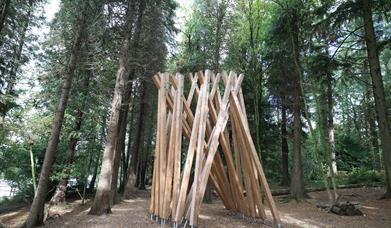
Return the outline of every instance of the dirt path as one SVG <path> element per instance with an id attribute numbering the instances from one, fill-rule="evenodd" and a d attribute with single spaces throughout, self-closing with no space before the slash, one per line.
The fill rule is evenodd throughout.
<path id="1" fill-rule="evenodd" d="M 357 216 L 353 217 L 341 216 L 326 212 L 316 207 L 319 202 L 326 202 L 327 198 L 326 192 L 318 192 L 310 193 L 311 198 L 306 202 L 298 203 L 291 201 L 287 203 L 285 197 L 278 197 L 277 205 L 280 212 L 284 227 L 387 227 L 391 227 L 391 200 L 377 200 L 385 189 L 377 188 L 355 188 L 353 189 L 343 189 L 339 191 L 342 196 L 342 200 L 359 201 L 362 205 L 362 210 L 365 216 Z M 98 217 L 89 215 L 88 214 L 89 205 L 81 206 L 77 206 L 80 202 L 76 201 L 64 209 L 59 208 L 52 210 L 52 214 L 57 213 L 62 214 L 61 217 L 48 220 L 45 226 L 54 228 L 63 227 L 144 227 L 162 227 L 149 219 L 147 211 L 149 200 L 145 193 L 131 200 L 126 200 L 112 208 L 113 214 Z M 217 200 L 212 204 L 204 204 L 201 211 L 199 227 L 219 227 L 223 228 L 244 227 L 270 227 L 259 222 L 241 218 L 225 210 L 221 202 Z M 9 215 L 0 215 L 1 221 L 6 224 L 16 226 L 18 223 L 12 220 L 25 216 L 26 210 L 22 209 L 15 212 L 14 216 Z M 271 225 L 270 219 L 265 224 Z M 269 218 L 271 218 L 270 212 L 268 211 Z M 172 227 L 170 224 L 164 227 Z"/>

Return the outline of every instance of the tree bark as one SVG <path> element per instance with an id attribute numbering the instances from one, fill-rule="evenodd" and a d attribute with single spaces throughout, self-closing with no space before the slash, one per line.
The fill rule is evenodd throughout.
<path id="1" fill-rule="evenodd" d="M 76 146 L 78 141 L 78 137 L 72 136 L 70 140 L 69 141 L 67 149 L 67 157 L 65 173 L 65 177 L 61 179 L 58 185 L 57 186 L 55 194 L 53 196 L 50 201 L 51 204 L 63 203 L 65 200 L 66 189 L 71 169 L 71 166 L 73 163 L 75 152 Z M 76 118 L 77 118 L 75 126 L 73 130 L 75 132 L 79 132 L 81 128 L 82 120 L 83 116 L 83 112 L 79 109 Z"/>
<path id="2" fill-rule="evenodd" d="M 224 1 L 219 4 L 217 4 L 216 9 L 217 10 L 215 20 L 216 18 L 216 24 L 214 38 L 215 44 L 213 52 L 213 67 L 215 71 L 219 72 L 220 64 L 220 60 L 221 56 L 220 55 L 222 37 L 222 28 L 224 20 L 226 14 L 227 2 Z"/>
<path id="3" fill-rule="evenodd" d="M 116 194 L 116 190 L 118 179 L 118 171 L 120 163 L 121 153 L 121 149 L 124 150 L 124 142 L 126 134 L 126 126 L 127 118 L 129 107 L 129 103 L 131 96 L 131 90 L 128 89 L 125 93 L 125 98 L 123 106 L 122 115 L 120 121 L 122 121 L 122 129 L 120 129 L 119 136 L 117 143 L 120 143 L 119 145 L 117 144 L 117 149 L 114 162 L 112 182 L 111 188 L 112 196 L 112 201 L 113 203 Z M 141 2 L 139 6 L 139 12 L 137 21 L 135 27 L 134 36 L 132 42 L 131 47 L 133 51 L 130 59 L 137 59 L 138 55 L 139 48 L 139 44 L 142 28 L 142 21 L 144 6 L 145 2 Z M 127 83 L 130 83 L 136 76 L 136 69 L 133 67 L 128 75 L 127 79 Z"/>
<path id="4" fill-rule="evenodd" d="M 66 189 L 69 178 L 71 167 L 73 163 L 77 144 L 79 140 L 79 136 L 72 135 L 69 141 L 67 149 L 67 156 L 65 172 L 65 176 L 62 178 L 57 186 L 55 193 L 50 201 L 51 204 L 63 203 L 66 199 Z M 76 116 L 76 120 L 74 128 L 72 133 L 79 133 L 81 129 L 84 112 L 83 111 L 87 100 L 84 100 L 81 105 L 81 106 L 77 111 Z M 92 73 L 85 64 L 85 77 L 84 84 L 81 89 L 83 98 L 88 96 L 90 78 L 92 77 Z"/>
<path id="5" fill-rule="evenodd" d="M 147 92 L 147 87 L 143 81 L 140 86 L 141 88 L 140 107 L 138 115 L 138 122 L 136 128 L 136 133 L 135 138 L 132 149 L 132 156 L 130 169 L 129 169 L 127 181 L 124 193 L 124 198 L 127 199 L 131 198 L 135 191 L 138 164 L 139 162 L 139 153 L 141 149 L 140 146 L 144 145 L 143 141 L 144 129 L 143 130 L 144 122 L 144 114 L 150 112 L 149 97 L 149 92 Z"/>
<path id="6" fill-rule="evenodd" d="M 10 5 L 10 0 L 5 0 L 1 5 L 2 9 L 1 7 L 0 18 L 0 36 L 2 31 L 3 30 L 5 22 L 5 20 L 8 14 L 8 10 Z M 1 40 L 1 36 L 0 38 Z"/>
<path id="7" fill-rule="evenodd" d="M 379 154 L 380 150 L 379 149 L 378 136 L 376 124 L 376 120 L 374 115 L 373 94 L 373 90 L 370 83 L 370 85 L 367 85 L 366 93 L 365 94 L 366 106 L 366 110 L 365 114 L 368 128 L 370 141 L 369 145 L 372 149 L 373 157 L 372 161 L 373 167 L 373 169 L 378 170 L 382 169 L 381 168 L 381 163 Z M 368 61 L 364 61 L 363 70 L 364 74 L 369 76 L 370 77 L 368 70 Z"/>
<path id="8" fill-rule="evenodd" d="M 285 98 L 283 98 L 281 102 L 281 153 L 282 157 L 281 174 L 281 185 L 285 186 L 290 184 L 289 183 L 289 172 L 288 164 L 289 156 L 288 158 L 289 152 L 287 137 L 287 114 L 286 105 L 284 104 L 285 100 Z"/>
<path id="9" fill-rule="evenodd" d="M 127 181 L 127 176 L 130 163 L 130 159 L 132 140 L 133 127 L 134 117 L 135 113 L 134 112 L 135 99 L 133 99 L 132 103 L 132 107 L 130 111 L 130 116 L 128 134 L 127 151 L 125 155 L 125 149 L 122 154 L 123 159 L 122 160 L 123 172 L 121 184 L 119 191 L 122 192 L 124 191 L 125 185 Z"/>
<path id="10" fill-rule="evenodd" d="M 302 164 L 301 149 L 301 132 L 302 128 L 301 115 L 300 102 L 300 98 L 298 97 L 293 105 L 293 115 L 294 119 L 293 128 L 293 139 L 294 149 L 293 166 L 293 170 L 291 178 L 291 194 L 297 201 L 301 201 L 305 197 L 304 180 Z"/>
<path id="11" fill-rule="evenodd" d="M 299 24 L 298 26 L 299 17 L 298 12 L 292 12 L 292 14 L 289 23 L 289 27 L 291 39 L 292 51 L 292 57 L 294 64 L 295 69 L 293 82 L 294 88 L 293 102 L 292 106 L 294 122 L 293 123 L 293 142 L 294 146 L 293 167 L 293 171 L 291 177 L 291 194 L 297 201 L 301 201 L 306 195 L 304 187 L 304 179 L 302 163 L 301 148 L 301 136 L 302 126 L 301 117 L 302 97 L 304 96 L 304 92 L 302 86 L 302 69 L 300 65 L 299 42 Z"/>
<path id="12" fill-rule="evenodd" d="M 362 0 L 362 10 L 364 22 L 365 36 L 366 45 L 369 64 L 372 81 L 373 90 L 374 94 L 375 106 L 377 114 L 379 127 L 380 131 L 380 136 L 382 144 L 383 153 L 386 176 L 386 192 L 384 196 L 386 198 L 391 198 L 391 133 L 389 124 L 388 119 L 387 107 L 385 99 L 384 87 L 381 72 L 379 57 L 377 47 L 377 43 L 373 24 L 371 0 Z"/>
<path id="13" fill-rule="evenodd" d="M 373 166 L 375 170 L 380 170 L 381 168 L 381 163 L 379 155 L 379 151 L 378 134 L 376 128 L 376 121 L 374 116 L 373 109 L 372 105 L 370 104 L 371 100 L 369 97 L 371 97 L 369 93 L 373 91 L 368 91 L 367 97 L 368 95 L 367 114 L 367 123 L 368 121 L 370 139 L 372 147 L 373 157 Z"/>
<path id="14" fill-rule="evenodd" d="M 150 161 L 151 159 L 151 155 L 150 151 L 152 147 L 152 140 L 154 128 L 153 120 L 154 114 L 154 110 L 155 109 L 151 108 L 148 127 L 147 129 L 148 131 L 146 135 L 146 144 L 145 155 L 143 156 L 143 160 L 141 165 L 140 178 L 140 189 L 144 190 L 146 189 L 145 187 L 147 182 L 146 179 L 146 175 L 149 163 L 150 164 L 154 164 Z M 152 104 L 152 107 L 154 107 L 154 101 Z"/>
<path id="15" fill-rule="evenodd" d="M 80 49 L 82 41 L 82 37 L 85 30 L 85 20 L 87 4 L 87 2 L 80 13 L 80 17 L 78 21 L 78 31 L 71 51 L 66 73 L 64 79 L 62 86 L 61 96 L 53 122 L 52 127 L 51 134 L 45 154 L 45 156 L 38 184 L 37 192 L 32 203 L 29 214 L 24 226 L 28 227 L 32 227 L 43 224 L 44 214 L 44 207 L 47 191 L 47 187 L 49 180 L 50 171 L 53 163 L 58 144 L 63 121 L 71 87 L 72 81 L 80 54 Z"/>
<path id="16" fill-rule="evenodd" d="M 119 134 L 116 146 L 113 163 L 113 172 L 112 177 L 111 192 L 112 190 L 111 196 L 112 204 L 115 204 L 117 195 L 118 176 L 119 172 L 120 163 L 122 155 L 125 150 L 125 143 L 127 120 L 129 108 L 129 104 L 132 92 L 132 84 L 130 80 L 129 79 L 127 84 L 128 84 L 124 97 L 124 104 L 122 105 L 122 109 L 120 113 L 119 121 L 120 125 L 119 130 Z M 122 158 L 125 159 L 125 157 Z"/>
<path id="17" fill-rule="evenodd" d="M 334 111 L 333 113 L 334 107 L 333 96 L 332 79 L 333 81 L 332 76 L 331 74 L 327 74 L 327 78 L 326 80 L 327 86 L 326 90 L 327 104 L 327 123 L 326 130 L 327 128 L 326 136 L 327 142 L 328 144 L 331 162 L 331 170 L 335 175 L 337 172 L 337 167 L 336 158 L 335 147 L 334 126 Z"/>
<path id="18" fill-rule="evenodd" d="M 101 157 L 99 153 L 96 158 L 93 175 L 89 184 L 89 186 L 88 188 L 90 192 L 93 192 L 95 185 L 98 173 L 98 171 L 101 161 L 100 163 Z M 105 128 L 107 124 L 106 123 L 106 117 L 105 119 L 106 113 L 103 113 L 102 117 L 101 130 L 100 136 L 98 137 L 98 141 L 103 141 L 106 137 L 106 132 Z"/>
<path id="19" fill-rule="evenodd" d="M 93 191 L 95 187 L 96 179 L 98 174 L 98 170 L 100 162 L 100 156 L 98 156 L 95 163 L 93 175 L 89 184 L 88 189 L 89 191 Z"/>
<path id="20" fill-rule="evenodd" d="M 352 118 L 354 126 L 354 127 L 356 130 L 356 132 L 360 142 L 362 141 L 362 136 L 361 127 L 358 121 L 359 118 L 358 117 L 354 102 L 351 99 L 350 101 L 353 113 L 353 120 Z"/>
<path id="21" fill-rule="evenodd" d="M 114 92 L 114 95 L 111 106 L 111 114 L 106 139 L 106 143 L 102 161 L 101 171 L 96 194 L 91 208 L 88 214 L 97 215 L 111 213 L 111 187 L 113 168 L 113 162 L 114 152 L 119 132 L 119 116 L 121 111 L 121 107 L 123 103 L 124 90 L 125 80 L 124 76 L 127 70 L 127 66 L 129 61 L 129 52 L 131 35 L 133 24 L 132 15 L 133 17 L 132 7 L 133 1 L 129 1 L 127 13 L 126 28 L 124 32 L 124 36 L 119 61 L 119 67 L 116 74 L 116 80 Z"/>

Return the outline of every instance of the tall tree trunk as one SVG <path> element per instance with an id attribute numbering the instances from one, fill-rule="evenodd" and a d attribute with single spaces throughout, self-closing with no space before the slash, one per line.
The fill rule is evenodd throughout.
<path id="1" fill-rule="evenodd" d="M 88 178 L 90 174 L 91 165 L 93 161 L 93 154 L 91 148 L 89 151 L 89 156 L 88 163 L 85 174 L 84 173 L 83 181 L 84 181 L 83 185 L 82 200 L 81 204 L 84 205 L 86 193 L 87 190 Z M 93 139 L 93 142 L 95 142 L 95 139 Z"/>
<path id="2" fill-rule="evenodd" d="M 281 102 L 281 151 L 282 155 L 281 176 L 281 185 L 285 186 L 289 185 L 289 175 L 288 164 L 289 156 L 288 158 L 289 152 L 287 137 L 287 112 L 285 102 L 285 98 L 283 98 Z"/>
<path id="3" fill-rule="evenodd" d="M 379 58 L 375 33 L 373 24 L 372 15 L 372 11 L 371 0 L 361 0 L 364 23 L 365 33 L 365 38 L 372 82 L 374 95 L 375 104 L 378 120 L 382 145 L 385 166 L 386 178 L 386 192 L 384 196 L 386 198 L 391 198 L 391 133 L 388 120 L 387 106 L 386 105 L 383 81 L 382 78 Z"/>
<path id="4" fill-rule="evenodd" d="M 123 172 L 121 184 L 119 191 L 122 192 L 124 191 L 125 185 L 127 181 L 127 176 L 130 163 L 130 159 L 132 140 L 133 127 L 134 117 L 135 113 L 134 112 L 135 100 L 133 97 L 133 100 L 131 104 L 130 115 L 128 134 L 127 150 L 125 155 L 125 149 L 122 154 L 123 159 L 122 160 Z"/>
<path id="5" fill-rule="evenodd" d="M 95 195 L 94 201 L 89 213 L 95 215 L 99 215 L 111 213 L 111 187 L 113 168 L 113 158 L 119 131 L 119 117 L 123 103 L 124 89 L 125 79 L 124 75 L 127 71 L 129 60 L 129 53 L 133 23 L 133 12 L 131 10 L 133 7 L 134 1 L 129 1 L 127 13 L 126 27 L 119 62 L 119 68 L 116 75 L 116 82 L 114 92 L 114 96 L 112 102 L 111 113 L 106 140 L 106 144 L 102 161 L 101 171 L 97 191 Z M 141 23 L 143 7 L 143 1 L 141 1 L 139 7 L 138 23 Z"/>
<path id="6" fill-rule="evenodd" d="M 55 193 L 50 201 L 51 204 L 61 203 L 65 202 L 66 189 L 69 178 L 71 167 L 73 163 L 76 150 L 75 151 L 79 138 L 78 136 L 72 135 L 69 141 L 67 149 L 67 156 L 65 172 L 65 176 L 62 178 L 57 186 Z M 86 100 L 84 100 L 80 107 L 77 111 L 76 116 L 76 120 L 74 128 L 72 133 L 78 133 L 81 129 L 84 112 L 83 111 L 86 104 Z M 88 96 L 90 79 L 92 76 L 92 72 L 88 68 L 88 66 L 84 66 L 85 68 L 85 77 L 84 84 L 81 89 L 83 98 Z"/>
<path id="7" fill-rule="evenodd" d="M 354 102 L 351 99 L 350 101 L 353 113 L 353 120 L 352 118 L 354 126 L 355 129 L 360 142 L 362 141 L 362 136 L 361 127 L 358 121 L 359 118 L 358 117 Z"/>
<path id="8" fill-rule="evenodd" d="M 78 141 L 78 137 L 72 136 L 68 143 L 67 152 L 67 158 L 66 162 L 65 175 L 60 181 L 56 188 L 55 194 L 53 196 L 50 201 L 51 204 L 63 203 L 65 200 L 66 189 L 71 169 L 72 164 L 73 164 L 76 146 Z M 77 118 L 73 131 L 75 132 L 79 132 L 81 128 L 82 121 L 83 115 L 83 111 L 79 110 L 77 111 L 76 120 Z"/>
<path id="9" fill-rule="evenodd" d="M 376 121 L 374 116 L 372 101 L 371 97 L 372 97 L 370 94 L 372 89 L 369 89 L 367 93 L 367 123 L 368 121 L 370 139 L 372 147 L 373 157 L 373 168 L 376 170 L 380 170 L 381 166 L 379 154 L 379 150 L 378 135 L 376 128 Z"/>
<path id="10" fill-rule="evenodd" d="M 0 6 L 1 6 L 0 17 L 0 35 L 2 34 L 1 33 L 4 27 L 6 17 L 7 17 L 10 4 L 10 0 L 5 0 Z M 0 36 L 0 40 L 1 40 L 1 36 Z M 0 42 L 1 44 L 1 41 Z"/>
<path id="11" fill-rule="evenodd" d="M 127 117 L 129 109 L 129 104 L 131 96 L 132 90 L 130 85 L 125 93 L 123 108 L 121 112 L 120 119 L 122 126 L 119 133 L 120 134 L 117 143 L 117 148 L 115 156 L 114 155 L 115 160 L 113 166 L 113 172 L 111 189 L 112 195 L 112 201 L 113 203 L 115 198 L 118 179 L 118 171 L 120 163 L 120 159 L 122 154 L 120 151 L 126 149 L 124 148 L 125 144 L 124 144 L 126 133 L 126 127 Z M 132 41 L 131 48 L 133 50 L 132 54 L 131 59 L 138 59 L 139 44 L 142 28 L 142 24 L 143 8 L 145 3 L 140 3 L 139 13 L 137 21 L 135 26 L 134 37 Z M 131 82 L 136 76 L 136 69 L 133 67 L 128 75 L 127 79 L 127 83 L 131 83 Z"/>
<path id="12" fill-rule="evenodd" d="M 256 146 L 259 158 L 262 164 L 261 142 L 261 116 L 262 116 L 260 108 L 260 101 L 262 97 L 261 86 L 260 87 L 261 82 L 258 78 L 258 73 L 260 72 L 254 72 L 254 76 L 253 74 L 254 80 L 253 84 L 254 102 L 254 108 L 255 126 Z"/>
<path id="13" fill-rule="evenodd" d="M 293 140 L 294 148 L 293 165 L 293 169 L 291 177 L 291 194 L 296 200 L 300 201 L 305 197 L 304 180 L 302 164 L 301 149 L 301 134 L 302 126 L 301 119 L 300 96 L 295 98 L 293 106 L 293 115 L 294 119 L 293 126 Z"/>
<path id="14" fill-rule="evenodd" d="M 95 162 L 94 170 L 93 175 L 90 182 L 88 186 L 88 190 L 91 191 L 93 191 L 95 187 L 96 179 L 98 174 L 98 170 L 100 162 L 100 156 L 98 155 Z"/>
<path id="15" fill-rule="evenodd" d="M 154 109 L 151 108 L 151 111 L 149 115 L 149 121 L 146 136 L 146 148 L 144 153 L 143 160 L 141 165 L 140 178 L 140 189 L 145 190 L 146 182 L 146 175 L 149 163 L 150 164 L 154 164 L 149 160 L 151 159 L 150 154 L 151 156 L 152 140 L 154 128 L 153 120 L 154 114 Z M 152 107 L 154 107 L 154 103 L 152 100 Z"/>
<path id="16" fill-rule="evenodd" d="M 261 120 L 263 115 L 262 114 L 261 104 L 262 100 L 262 76 L 263 72 L 262 68 L 262 64 L 258 62 L 257 54 L 258 55 L 255 44 L 258 40 L 258 33 L 257 29 L 254 24 L 255 19 L 253 17 L 253 7 L 254 1 L 248 1 L 248 8 L 246 16 L 248 22 L 249 42 L 249 47 L 250 51 L 249 56 L 249 62 L 248 66 L 249 76 L 251 80 L 254 97 L 253 106 L 254 114 L 255 136 L 256 148 L 261 162 L 262 164 L 261 145 L 261 136 L 262 122 Z M 259 65 L 260 69 L 257 69 Z"/>
<path id="17" fill-rule="evenodd" d="M 332 169 L 331 146 L 328 140 L 328 112 L 329 112 L 327 103 L 327 92 L 323 83 L 320 90 L 322 91 L 320 96 L 315 95 L 316 106 L 316 110 L 318 130 L 318 136 L 316 136 L 312 133 L 314 132 L 312 126 L 310 126 L 310 133 L 315 143 L 315 149 L 316 159 L 320 167 L 320 169 L 323 175 L 323 179 L 329 198 L 329 202 L 333 205 L 338 196 L 335 181 L 335 174 Z M 327 174 L 323 173 L 323 163 L 326 162 L 327 166 Z M 326 157 L 325 162 L 320 155 L 322 150 Z M 333 186 L 333 191 L 331 191 L 329 186 Z M 309 118 L 307 116 L 307 121 L 310 122 Z M 308 112 L 305 113 L 308 114 Z"/>
<path id="18" fill-rule="evenodd" d="M 333 92 L 332 81 L 333 83 L 332 75 L 328 72 L 326 81 L 327 85 L 326 91 L 327 103 L 327 123 L 326 130 L 327 128 L 326 136 L 331 162 L 331 170 L 333 173 L 333 175 L 337 173 L 337 167 L 336 158 L 335 147 L 334 126 L 334 113 Z"/>
<path id="19" fill-rule="evenodd" d="M 100 159 L 101 161 L 101 155 L 99 154 L 98 153 L 95 163 L 93 175 L 89 184 L 89 188 L 88 186 L 90 192 L 94 192 L 92 191 L 94 190 L 97 177 L 100 164 L 101 164 Z M 105 128 L 107 124 L 106 123 L 106 113 L 103 113 L 102 117 L 101 129 L 101 133 L 99 134 L 98 141 L 101 142 L 106 138 L 106 132 Z"/>
<path id="20" fill-rule="evenodd" d="M 77 34 L 71 51 L 66 73 L 64 79 L 62 86 L 61 96 L 53 122 L 51 134 L 45 154 L 45 156 L 38 184 L 37 192 L 35 195 L 33 202 L 31 206 L 29 215 L 24 225 L 27 227 L 31 227 L 43 224 L 44 214 L 44 207 L 50 171 L 53 163 L 58 144 L 65 111 L 67 104 L 72 81 L 79 58 L 82 41 L 82 37 L 84 33 L 86 21 L 85 16 L 88 2 L 87 0 L 81 11 L 79 17 Z"/>
<path id="21" fill-rule="evenodd" d="M 132 84 L 130 80 L 128 80 L 127 85 L 128 83 L 127 88 L 125 92 L 124 99 L 124 104 L 122 105 L 122 109 L 120 114 L 119 121 L 120 125 L 119 130 L 119 134 L 116 146 L 113 163 L 113 170 L 111 187 L 112 195 L 111 200 L 112 200 L 111 204 L 115 204 L 117 195 L 118 176 L 119 172 L 120 163 L 122 155 L 125 150 L 125 140 L 126 134 L 127 120 L 129 108 L 129 104 L 132 92 Z M 125 157 L 122 158 L 125 159 Z"/>
<path id="22" fill-rule="evenodd" d="M 215 40 L 215 45 L 214 56 L 214 65 L 213 67 L 216 72 L 219 72 L 220 64 L 219 65 L 220 59 L 220 39 L 221 33 L 222 19 L 221 21 L 219 16 L 217 19 L 216 27 Z"/>
<path id="23" fill-rule="evenodd" d="M 129 199 L 133 194 L 135 190 L 137 171 L 139 160 L 139 153 L 143 144 L 143 137 L 145 128 L 143 130 L 145 113 L 148 113 L 150 110 L 149 97 L 149 89 L 147 92 L 147 85 L 143 81 L 140 86 L 141 88 L 140 107 L 138 115 L 138 122 L 136 128 L 136 133 L 135 138 L 132 149 L 132 157 L 126 185 L 124 193 L 124 198 Z"/>
<path id="24" fill-rule="evenodd" d="M 366 105 L 366 118 L 369 134 L 370 141 L 369 146 L 372 147 L 373 159 L 372 158 L 373 169 L 378 170 L 382 169 L 381 168 L 381 163 L 379 154 L 380 150 L 379 151 L 378 135 L 376 125 L 376 120 L 374 115 L 373 94 L 373 90 L 370 83 L 367 87 L 364 97 L 365 95 Z M 363 70 L 364 74 L 369 76 L 370 77 L 368 70 L 368 61 L 364 61 Z"/>
<path id="25" fill-rule="evenodd" d="M 149 162 L 148 163 L 149 155 L 150 145 L 147 145 L 145 153 L 145 157 L 142 162 L 140 172 L 140 184 L 139 186 L 140 190 L 145 190 L 146 188 L 146 174 Z"/>
<path id="26" fill-rule="evenodd" d="M 289 26 L 292 49 L 292 59 L 294 63 L 295 71 L 294 73 L 295 77 L 292 83 L 294 84 L 294 94 L 292 107 L 294 120 L 293 127 L 293 141 L 294 147 L 293 166 L 293 170 L 291 176 L 291 194 L 297 201 L 301 201 L 306 195 L 304 187 L 304 179 L 302 163 L 301 148 L 301 133 L 302 129 L 301 114 L 302 98 L 304 95 L 304 91 L 302 85 L 302 69 L 300 64 L 299 43 L 299 24 L 298 26 L 299 17 L 298 12 L 292 12 L 290 17 Z M 307 107 L 304 107 L 305 111 Z M 305 106 L 305 99 L 304 101 L 304 105 Z M 309 118 L 308 116 L 305 117 Z"/>
<path id="27" fill-rule="evenodd" d="M 217 14 L 215 20 L 216 18 L 216 27 L 214 36 L 215 46 L 213 52 L 213 67 L 215 71 L 219 72 L 220 65 L 220 61 L 221 55 L 220 57 L 221 44 L 222 28 L 226 10 L 227 4 L 226 6 L 226 2 L 223 1 L 223 2 L 217 5 Z"/>

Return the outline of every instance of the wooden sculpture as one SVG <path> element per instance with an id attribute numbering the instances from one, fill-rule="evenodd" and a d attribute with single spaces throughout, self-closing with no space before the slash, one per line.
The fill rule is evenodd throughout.
<path id="1" fill-rule="evenodd" d="M 208 181 L 212 184 L 227 209 L 237 212 L 249 217 L 266 219 L 265 207 L 263 199 L 265 199 L 270 209 L 275 226 L 280 226 L 280 219 L 251 136 L 247 119 L 241 85 L 243 78 L 243 73 L 238 77 L 234 72 L 230 72 L 229 76 L 224 72 L 214 75 L 211 71 L 207 70 L 189 76 L 191 83 L 188 98 L 184 97 L 184 76 L 178 73 L 174 76 L 167 73 L 155 75 L 153 79 L 158 91 L 158 106 L 156 143 L 151 196 L 150 210 L 152 217 L 164 223 L 170 219 L 176 228 L 180 223 L 196 227 L 200 209 Z M 182 140 L 183 135 L 187 142 L 188 147 L 184 150 Z M 225 87 L 222 98 L 220 91 L 221 87 Z M 181 159 L 185 154 L 185 161 Z M 230 119 L 230 125 L 226 126 Z"/>

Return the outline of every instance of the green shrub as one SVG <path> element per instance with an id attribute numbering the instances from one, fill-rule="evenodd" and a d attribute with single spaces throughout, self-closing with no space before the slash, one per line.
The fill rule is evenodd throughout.
<path id="1" fill-rule="evenodd" d="M 368 169 L 366 168 L 353 168 L 351 172 L 349 173 L 347 177 L 348 183 L 353 184 L 365 183 L 363 184 L 375 183 L 384 182 L 384 174 L 381 173 L 377 171 Z"/>

